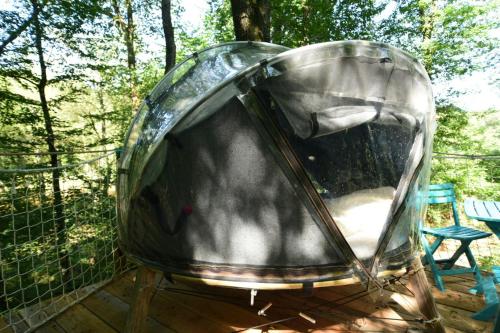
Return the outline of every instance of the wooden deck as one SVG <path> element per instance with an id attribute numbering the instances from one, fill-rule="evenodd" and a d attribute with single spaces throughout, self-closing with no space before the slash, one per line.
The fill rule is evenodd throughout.
<path id="1" fill-rule="evenodd" d="M 250 306 L 250 296 L 248 291 L 176 284 L 172 285 L 163 278 L 153 297 L 147 321 L 147 332 L 233 332 L 285 318 L 292 318 L 281 323 L 244 332 L 323 332 L 352 331 L 387 332 L 421 332 L 422 324 L 414 320 L 420 317 L 411 293 L 400 284 L 393 285 L 397 292 L 388 292 L 376 302 L 372 297 L 379 294 L 351 296 L 362 290 L 360 286 L 333 287 L 316 289 L 309 296 L 302 291 L 275 292 L 259 291 L 255 299 L 255 306 Z M 35 332 L 70 332 L 74 333 L 93 332 L 119 332 L 123 330 L 133 293 L 134 281 L 134 273 L 130 272 L 97 291 L 80 303 L 73 306 L 40 328 Z M 471 295 L 466 291 L 475 284 L 471 277 L 445 277 L 447 292 L 442 294 L 433 286 L 433 293 L 448 332 L 492 332 L 492 324 L 471 319 L 469 315 L 485 306 L 482 297 Z M 270 302 L 273 303 L 264 316 L 258 316 L 256 312 Z M 314 324 L 298 316 L 300 311 L 317 320 Z"/>

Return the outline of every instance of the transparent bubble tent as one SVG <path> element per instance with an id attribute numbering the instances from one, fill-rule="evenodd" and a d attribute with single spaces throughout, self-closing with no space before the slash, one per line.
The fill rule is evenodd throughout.
<path id="1" fill-rule="evenodd" d="M 418 226 L 426 208 L 424 200 L 428 185 L 435 117 L 430 81 L 422 65 L 410 55 L 388 45 L 363 41 L 340 41 L 308 46 L 292 50 L 268 43 L 236 42 L 219 45 L 195 54 L 171 70 L 143 102 L 128 132 L 119 165 L 118 202 L 120 247 L 132 260 L 161 270 L 174 279 L 188 279 L 221 286 L 258 289 L 286 289 L 329 286 L 380 280 L 403 273 L 418 254 Z"/>

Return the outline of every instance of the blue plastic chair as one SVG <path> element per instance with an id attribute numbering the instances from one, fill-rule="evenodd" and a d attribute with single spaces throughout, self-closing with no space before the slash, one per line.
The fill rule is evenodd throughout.
<path id="1" fill-rule="evenodd" d="M 480 320 L 484 321 L 495 320 L 495 325 L 496 329 L 493 333 L 500 333 L 500 300 L 495 286 L 494 277 L 490 276 L 484 278 L 482 286 L 485 298 L 485 307 L 480 310 L 472 315 L 472 319 Z"/>
<path id="2" fill-rule="evenodd" d="M 439 228 L 421 227 L 422 236 L 421 238 L 425 253 L 424 262 L 429 264 L 432 271 L 437 286 L 440 291 L 445 291 L 443 276 L 460 274 L 473 273 L 477 282 L 477 286 L 482 286 L 482 278 L 480 270 L 469 247 L 470 243 L 475 240 L 491 236 L 492 234 L 460 225 L 454 189 L 454 184 L 437 184 L 429 186 L 429 191 L 427 200 L 429 204 L 451 204 L 455 225 Z M 445 239 L 452 239 L 459 240 L 462 244 L 450 258 L 437 260 L 432 256 Z M 453 269 L 453 266 L 462 254 L 465 254 L 471 267 L 469 268 Z M 430 235 L 436 238 L 432 244 L 429 243 L 425 235 Z M 438 266 L 442 263 L 442 267 Z M 482 293 L 482 290 L 477 291 Z"/>

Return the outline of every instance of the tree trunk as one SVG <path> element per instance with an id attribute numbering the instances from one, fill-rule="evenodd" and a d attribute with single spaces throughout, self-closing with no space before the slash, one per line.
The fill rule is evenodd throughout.
<path id="1" fill-rule="evenodd" d="M 133 16 L 132 0 L 126 0 L 127 14 L 127 25 L 125 31 L 125 36 L 127 51 L 127 58 L 129 70 L 130 69 L 136 70 L 136 59 L 134 43 L 135 31 Z"/>
<path id="2" fill-rule="evenodd" d="M 135 42 L 135 29 L 133 17 L 133 13 L 132 0 L 126 0 L 127 14 L 127 26 L 125 32 L 126 43 L 127 49 L 127 55 L 128 67 L 130 71 L 131 79 L 131 94 L 132 110 L 135 114 L 135 112 L 140 104 L 137 89 L 136 58 L 134 40 Z"/>
<path id="3" fill-rule="evenodd" d="M 242 41 L 246 40 L 253 41 L 263 41 L 270 42 L 270 9 L 269 0 L 231 0 L 232 14 L 235 32 L 236 40 Z"/>
<path id="4" fill-rule="evenodd" d="M 309 32 L 308 26 L 306 22 L 308 22 L 310 18 L 309 19 L 311 8 L 308 4 L 309 3 L 304 2 L 302 8 L 302 26 L 303 30 L 302 32 L 303 36 L 302 45 L 307 45 L 310 43 Z"/>
<path id="5" fill-rule="evenodd" d="M 165 74 L 175 65 L 176 53 L 176 48 L 174 36 L 174 29 L 172 24 L 171 15 L 171 0 L 161 0 L 162 22 L 166 48 L 165 53 Z"/>
<path id="6" fill-rule="evenodd" d="M 47 84 L 47 75 L 42 42 L 43 38 L 43 28 L 39 19 L 39 5 L 36 1 L 32 1 L 34 9 L 35 45 L 37 51 L 41 75 L 37 87 L 44 120 L 48 150 L 50 154 L 50 161 L 52 169 L 52 186 L 54 195 L 53 200 L 54 211 L 55 215 L 54 220 L 54 224 L 56 235 L 56 242 L 60 266 L 62 273 L 65 290 L 69 281 L 70 274 L 70 264 L 66 246 L 67 241 L 65 223 L 65 217 L 63 207 L 63 202 L 60 184 L 60 170 L 57 168 L 59 164 L 56 146 L 55 145 L 55 138 L 52 126 L 52 121 L 45 92 Z"/>
<path id="7" fill-rule="evenodd" d="M 114 18 L 119 31 L 123 36 L 125 45 L 127 50 L 127 65 L 129 70 L 130 76 L 131 102 L 134 114 L 139 105 L 139 101 L 137 89 L 136 57 L 135 48 L 135 29 L 133 15 L 133 0 L 125 0 L 126 12 L 127 13 L 126 22 L 121 14 L 120 6 L 117 0 L 111 0 L 112 5 L 115 17 Z"/>
<path id="8" fill-rule="evenodd" d="M 419 1 L 419 7 L 420 31 L 422 35 L 422 47 L 423 63 L 430 77 L 433 69 L 433 63 L 432 36 L 434 28 L 435 23 L 436 7 L 436 0 L 430 0 L 429 2 L 425 1 Z"/>
<path id="9" fill-rule="evenodd" d="M 100 136 L 95 125 L 94 128 L 98 137 L 100 137 L 99 141 L 99 145 L 102 147 L 107 148 L 108 139 L 107 136 L 106 118 L 105 113 L 106 115 L 106 110 L 104 100 L 104 94 L 102 90 L 103 89 L 99 89 L 98 94 L 99 106 L 102 113 L 101 126 L 101 131 Z M 102 196 L 101 200 L 106 201 L 109 193 L 110 182 L 112 174 L 112 165 L 109 160 L 109 158 L 105 158 L 106 169 L 101 192 Z"/>

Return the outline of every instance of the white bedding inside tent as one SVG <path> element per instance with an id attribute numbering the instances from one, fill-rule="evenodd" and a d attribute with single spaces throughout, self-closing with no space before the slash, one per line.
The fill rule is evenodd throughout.
<path id="1" fill-rule="evenodd" d="M 370 189 L 361 190 L 333 199 L 324 199 L 326 205 L 331 213 L 333 218 L 358 258 L 365 259 L 372 257 L 375 253 L 378 241 L 385 223 L 386 222 L 395 193 L 395 189 L 389 186 Z"/>

